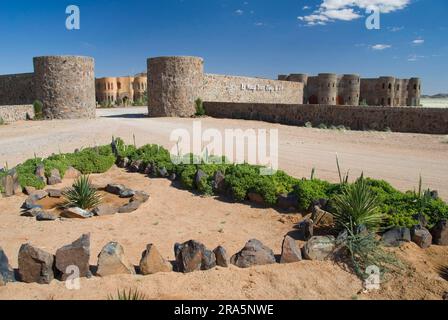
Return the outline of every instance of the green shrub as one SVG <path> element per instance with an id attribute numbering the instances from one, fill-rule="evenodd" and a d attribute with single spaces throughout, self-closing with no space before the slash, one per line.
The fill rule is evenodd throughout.
<path id="1" fill-rule="evenodd" d="M 37 100 L 35 100 L 33 104 L 34 114 L 35 114 L 34 117 L 35 120 L 42 120 L 43 118 L 43 103 L 41 101 Z"/>
<path id="2" fill-rule="evenodd" d="M 103 173 L 109 170 L 114 164 L 116 160 L 115 156 L 111 152 L 106 154 L 100 152 L 107 149 L 98 149 L 88 148 L 90 149 L 85 149 L 80 152 L 66 155 L 67 163 L 84 174 Z"/>
<path id="3" fill-rule="evenodd" d="M 382 223 L 384 216 L 380 211 L 378 198 L 370 188 L 366 181 L 362 177 L 353 184 L 348 185 L 343 189 L 341 194 L 335 196 L 332 201 L 332 206 L 334 210 L 334 215 L 337 229 L 342 230 L 346 229 L 351 231 L 351 233 L 356 234 L 359 227 L 363 225 L 370 231 L 377 232 Z"/>
<path id="4" fill-rule="evenodd" d="M 108 300 L 115 300 L 128 301 L 132 301 L 147 300 L 146 296 L 143 293 L 139 292 L 136 288 L 135 290 L 129 289 L 131 290 L 124 290 L 120 291 L 120 290 L 117 291 L 117 295 L 116 297 L 110 296 L 109 295 Z"/>
<path id="5" fill-rule="evenodd" d="M 76 180 L 72 186 L 63 192 L 63 196 L 65 199 L 63 206 L 68 207 L 78 207 L 86 210 L 91 209 L 97 206 L 101 203 L 102 199 L 99 193 L 95 187 L 91 184 L 88 176 L 81 176 Z"/>
<path id="6" fill-rule="evenodd" d="M 196 112 L 195 116 L 203 116 L 207 113 L 206 112 L 203 105 L 203 101 L 199 98 L 195 101 Z"/>
<path id="7" fill-rule="evenodd" d="M 5 122 L 3 118 L 1 116 L 0 118 L 0 125 L 5 125 Z"/>
<path id="8" fill-rule="evenodd" d="M 299 201 L 298 206 L 299 210 L 305 211 L 309 210 L 314 200 L 323 199 L 329 199 L 330 195 L 329 191 L 331 187 L 331 183 L 321 180 L 316 179 L 312 180 L 299 180 L 295 188 L 295 192 L 298 197 Z"/>
<path id="9" fill-rule="evenodd" d="M 322 123 L 317 127 L 320 129 L 328 129 L 327 125 Z"/>
<path id="10" fill-rule="evenodd" d="M 313 126 L 311 122 L 306 122 L 305 125 L 306 128 L 312 128 Z"/>
<path id="11" fill-rule="evenodd" d="M 22 188 L 29 186 L 33 187 L 40 190 L 45 187 L 46 183 L 36 176 L 35 174 L 37 166 L 42 163 L 42 159 L 38 158 L 33 158 L 35 159 L 30 159 L 21 164 L 16 167 L 19 182 Z"/>

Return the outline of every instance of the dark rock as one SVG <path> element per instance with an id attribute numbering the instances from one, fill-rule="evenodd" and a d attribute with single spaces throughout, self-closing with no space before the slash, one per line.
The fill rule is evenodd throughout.
<path id="1" fill-rule="evenodd" d="M 194 180 L 196 188 L 199 188 L 200 186 L 201 181 L 208 178 L 208 176 L 205 172 L 200 169 L 196 172 Z"/>
<path id="2" fill-rule="evenodd" d="M 298 226 L 301 233 L 302 237 L 304 241 L 307 241 L 313 237 L 314 233 L 314 224 L 313 220 L 307 219 L 301 222 L 300 222 Z"/>
<path id="3" fill-rule="evenodd" d="M 430 195 L 432 199 L 436 200 L 439 199 L 439 194 L 437 190 L 432 190 L 431 192 L 430 190 Z"/>
<path id="4" fill-rule="evenodd" d="M 97 216 L 102 216 L 113 215 L 117 213 L 118 213 L 119 208 L 115 206 L 108 204 L 101 204 L 92 210 L 92 213 Z"/>
<path id="5" fill-rule="evenodd" d="M 37 207 L 29 209 L 23 213 L 23 216 L 28 217 L 33 217 L 35 218 L 40 214 L 44 213 L 44 210 L 40 207 Z"/>
<path id="6" fill-rule="evenodd" d="M 217 191 L 219 193 L 225 192 L 226 185 L 225 182 L 225 176 L 221 171 L 217 171 L 214 175 L 212 184 L 213 190 Z"/>
<path id="7" fill-rule="evenodd" d="M 53 189 L 49 189 L 48 191 L 47 189 L 48 196 L 52 198 L 61 198 L 62 196 L 62 192 L 61 190 Z"/>
<path id="8" fill-rule="evenodd" d="M 177 179 L 177 177 L 176 173 L 171 173 L 168 178 L 170 181 L 176 181 Z"/>
<path id="9" fill-rule="evenodd" d="M 179 272 L 187 273 L 202 270 L 208 270 L 216 266 L 216 258 L 214 253 L 206 248 L 203 244 L 193 240 L 188 241 L 182 244 L 175 243 L 175 252 L 177 267 Z"/>
<path id="10" fill-rule="evenodd" d="M 47 197 L 50 194 L 47 191 L 43 190 L 38 190 L 34 192 L 27 198 L 30 198 L 34 200 L 34 201 L 38 201 L 43 199 Z"/>
<path id="11" fill-rule="evenodd" d="M 448 301 L 448 291 L 444 292 L 442 299 L 445 301 Z"/>
<path id="12" fill-rule="evenodd" d="M 62 179 L 60 173 L 58 169 L 52 169 L 50 173 L 50 175 L 47 180 L 47 184 L 50 185 L 54 185 L 62 183 Z"/>
<path id="13" fill-rule="evenodd" d="M 18 175 L 15 169 L 13 169 L 8 172 L 8 174 L 1 179 L 0 184 L 3 186 L 4 192 L 5 197 L 9 197 L 15 195 L 20 194 L 22 190 L 21 189 L 18 179 Z"/>
<path id="14" fill-rule="evenodd" d="M 382 238 L 382 242 L 383 242 L 385 246 L 392 247 L 398 247 L 404 243 L 409 242 L 411 242 L 411 234 L 409 229 L 404 227 L 397 227 L 390 230 L 383 234 Z"/>
<path id="15" fill-rule="evenodd" d="M 80 177 L 81 176 L 81 172 L 76 169 L 75 168 L 70 166 L 66 171 L 64 175 L 64 178 L 67 179 L 76 179 Z"/>
<path id="16" fill-rule="evenodd" d="M 317 199 L 312 201 L 311 209 L 317 206 L 321 209 L 326 210 L 328 206 L 328 199 L 323 199 Z"/>
<path id="17" fill-rule="evenodd" d="M 280 263 L 294 263 L 302 260 L 302 256 L 300 248 L 297 245 L 296 241 L 291 237 L 287 235 L 284 239 L 282 246 L 282 251 L 280 261 Z"/>
<path id="18" fill-rule="evenodd" d="M 44 182 L 46 183 L 47 179 L 46 178 L 45 172 L 45 168 L 43 164 L 39 164 L 36 169 L 35 174 L 36 176 Z"/>
<path id="19" fill-rule="evenodd" d="M 418 225 L 419 225 L 425 228 L 428 226 L 428 222 L 424 214 L 419 213 L 419 214 L 413 216 L 414 219 L 418 221 Z"/>
<path id="20" fill-rule="evenodd" d="M 313 207 L 312 214 L 311 218 L 316 226 L 326 226 L 333 225 L 334 221 L 334 218 L 332 214 L 322 209 L 321 208 L 321 207 L 317 205 Z"/>
<path id="21" fill-rule="evenodd" d="M 130 161 L 126 156 L 125 158 L 119 159 L 117 165 L 120 168 L 127 168 L 129 166 L 130 162 Z"/>
<path id="22" fill-rule="evenodd" d="M 136 201 L 142 203 L 144 203 L 148 201 L 150 197 L 146 192 L 140 191 L 136 191 L 134 195 L 131 200 L 132 201 Z"/>
<path id="23" fill-rule="evenodd" d="M 246 268 L 258 265 L 274 264 L 276 262 L 274 254 L 272 250 L 266 246 L 264 246 L 259 240 L 253 239 L 246 243 L 246 244 L 242 250 L 236 254 L 231 258 L 231 263 L 241 268 Z"/>
<path id="24" fill-rule="evenodd" d="M 78 219 L 86 219 L 91 218 L 93 217 L 93 213 L 89 211 L 76 207 L 72 207 L 74 208 L 68 208 L 64 210 L 61 216 L 65 217 L 63 218 Z"/>
<path id="25" fill-rule="evenodd" d="M 118 184 L 108 184 L 105 189 L 106 191 L 106 192 L 117 195 L 119 196 L 121 192 L 127 189 L 124 185 Z"/>
<path id="26" fill-rule="evenodd" d="M 126 189 L 120 190 L 119 195 L 120 198 L 130 198 L 134 196 L 135 195 L 135 191 L 131 189 L 127 188 Z"/>
<path id="27" fill-rule="evenodd" d="M 38 208 L 42 209 L 42 206 L 38 205 L 37 205 L 35 200 L 31 198 L 29 198 L 23 203 L 22 208 L 26 210 L 30 210 L 33 209 Z"/>
<path id="28" fill-rule="evenodd" d="M 226 251 L 222 246 L 218 246 L 213 252 L 214 252 L 216 259 L 216 263 L 218 266 L 226 268 L 229 267 L 230 262 Z"/>
<path id="29" fill-rule="evenodd" d="M 83 234 L 82 237 L 75 241 L 71 244 L 63 247 L 57 250 L 55 259 L 56 263 L 56 267 L 62 275 L 61 279 L 64 281 L 71 275 L 71 271 L 68 267 L 76 266 L 79 271 L 79 277 L 91 277 L 90 267 L 89 263 L 90 255 L 90 234 Z"/>
<path id="30" fill-rule="evenodd" d="M 54 255 L 48 253 L 29 244 L 25 244 L 21 246 L 19 251 L 18 260 L 19 272 L 21 280 L 26 283 L 30 283 L 49 284 L 54 278 Z"/>
<path id="31" fill-rule="evenodd" d="M 419 225 L 418 225 L 411 227 L 411 237 L 412 241 L 422 248 L 425 249 L 430 247 L 433 239 L 431 233 L 425 228 Z"/>
<path id="32" fill-rule="evenodd" d="M 128 168 L 129 171 L 135 173 L 141 172 L 140 171 L 143 164 L 143 161 L 141 160 L 134 160 L 136 161 L 132 161 Z"/>
<path id="33" fill-rule="evenodd" d="M 119 208 L 118 212 L 121 213 L 130 213 L 135 211 L 140 207 L 142 203 L 139 201 L 130 201 L 129 203 Z"/>
<path id="34" fill-rule="evenodd" d="M 166 168 L 162 167 L 163 168 L 159 168 L 158 171 L 158 176 L 164 178 L 168 177 L 169 175 L 169 174 Z"/>
<path id="35" fill-rule="evenodd" d="M 431 229 L 431 233 L 433 237 L 433 240 L 434 244 L 444 246 L 448 246 L 448 220 L 444 219 L 440 221 Z"/>
<path id="36" fill-rule="evenodd" d="M 10 267 L 9 261 L 5 253 L 1 247 L 0 248 L 0 286 L 5 285 L 9 282 L 15 282 L 15 276 L 14 271 L 11 266 Z"/>
<path id="37" fill-rule="evenodd" d="M 277 201 L 277 207 L 284 210 L 294 210 L 297 208 L 298 204 L 298 199 L 297 195 L 293 194 L 288 194 L 290 195 L 284 194 L 282 194 L 278 196 Z"/>
<path id="38" fill-rule="evenodd" d="M 312 260 L 323 261 L 330 258 L 336 247 L 336 239 L 332 236 L 315 236 L 308 241 L 303 248 L 303 254 L 304 258 L 308 260 Z"/>
<path id="39" fill-rule="evenodd" d="M 101 277 L 119 274 L 135 274 L 135 269 L 133 265 L 125 258 L 123 247 L 119 243 L 115 242 L 110 242 L 104 247 L 98 257 L 98 266 L 96 274 Z"/>
<path id="40" fill-rule="evenodd" d="M 39 221 L 55 221 L 57 218 L 51 214 L 44 211 L 40 211 L 36 216 L 36 220 Z"/>
<path id="41" fill-rule="evenodd" d="M 263 198 L 260 194 L 254 192 L 249 192 L 248 195 L 249 202 L 250 201 L 259 205 L 265 205 L 265 202 Z"/>
<path id="42" fill-rule="evenodd" d="M 145 169 L 144 172 L 144 174 L 149 175 L 151 174 L 152 170 L 152 165 L 150 164 L 148 164 Z"/>
<path id="43" fill-rule="evenodd" d="M 162 272 L 172 272 L 172 264 L 167 261 L 163 258 L 157 249 L 153 244 L 149 244 L 146 249 L 142 254 L 142 257 L 139 265 L 141 274 L 148 275 L 157 273 Z"/>

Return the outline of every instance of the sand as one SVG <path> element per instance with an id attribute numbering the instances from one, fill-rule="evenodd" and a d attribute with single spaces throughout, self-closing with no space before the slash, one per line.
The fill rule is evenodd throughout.
<path id="1" fill-rule="evenodd" d="M 222 244 L 230 254 L 237 253 L 249 239 L 256 238 L 274 250 L 275 254 L 280 254 L 284 235 L 289 234 L 297 238 L 296 223 L 301 220 L 301 215 L 282 214 L 273 209 L 257 208 L 241 203 L 230 203 L 211 197 L 200 197 L 188 191 L 175 188 L 166 179 L 151 179 L 139 174 L 131 174 L 114 167 L 107 174 L 92 175 L 93 183 L 103 185 L 111 182 L 124 184 L 131 188 L 144 191 L 150 194 L 150 200 L 134 213 L 103 217 L 96 217 L 86 220 L 59 220 L 52 222 L 38 222 L 34 219 L 20 216 L 20 206 L 27 196 L 16 196 L 0 200 L 0 211 L 1 221 L 0 244 L 8 256 L 13 267 L 17 268 L 17 254 L 21 245 L 28 242 L 54 254 L 58 248 L 75 240 L 83 233 L 91 233 L 91 266 L 96 265 L 98 253 L 108 241 L 118 241 L 124 248 L 126 256 L 134 265 L 138 265 L 142 252 L 148 243 L 154 243 L 165 258 L 174 260 L 173 243 L 194 239 L 202 242 L 210 249 Z M 400 275 L 396 275 L 378 292 L 363 294 L 361 281 L 343 267 L 332 262 L 320 262 L 304 261 L 294 264 L 261 266 L 243 270 L 235 267 L 214 269 L 184 275 L 176 272 L 144 276 L 119 275 L 102 278 L 82 279 L 80 290 L 68 290 L 63 282 L 55 281 L 48 285 L 12 283 L 0 288 L 0 299 L 105 299 L 122 289 L 137 289 L 149 299 L 441 299 L 444 292 L 448 290 L 448 282 L 439 276 L 436 269 L 438 265 L 448 262 L 448 247 L 433 247 L 425 251 L 412 244 L 408 244 L 404 248 L 395 250 L 409 265 L 409 270 Z M 72 180 L 64 180 L 64 184 L 56 186 L 61 188 L 71 184 Z"/>

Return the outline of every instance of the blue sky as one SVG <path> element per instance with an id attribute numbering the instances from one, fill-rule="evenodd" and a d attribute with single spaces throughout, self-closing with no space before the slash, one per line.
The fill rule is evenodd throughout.
<path id="1" fill-rule="evenodd" d="M 433 94 L 448 91 L 448 0 L 319 0 L 309 1 L 287 0 L 125 0 L 69 1 L 58 0 L 22 1 L 11 1 L 1 0 L 0 5 L 0 74 L 5 74 L 32 71 L 32 57 L 40 55 L 67 54 L 93 56 L 96 61 L 96 73 L 97 77 L 126 75 L 145 71 L 147 57 L 166 55 L 195 55 L 204 57 L 206 72 L 228 74 L 267 77 L 272 78 L 283 73 L 303 73 L 316 74 L 320 72 L 357 73 L 364 77 L 375 77 L 383 75 L 402 77 L 418 76 L 422 78 L 424 93 Z M 65 29 L 66 7 L 72 4 L 78 5 L 81 11 L 81 29 L 73 32 Z M 381 30 L 368 30 L 365 26 L 367 4 L 377 4 L 381 11 Z"/>

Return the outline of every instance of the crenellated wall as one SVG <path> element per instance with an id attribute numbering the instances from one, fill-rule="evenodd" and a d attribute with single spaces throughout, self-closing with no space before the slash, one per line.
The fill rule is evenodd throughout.
<path id="1" fill-rule="evenodd" d="M 23 74 L 1 75 L 0 78 L 0 105 L 17 105 L 32 104 L 35 99 L 35 94 L 34 73 L 25 73 Z"/>
<path id="2" fill-rule="evenodd" d="M 401 132 L 435 134 L 448 134 L 448 109 L 432 108 L 399 107 L 395 108 L 383 107 L 316 105 L 262 104 L 206 102 L 204 106 L 208 115 L 219 118 L 230 118 L 265 121 L 290 125 L 297 125 L 302 126 L 309 122 L 316 126 L 321 124 L 338 126 L 342 125 L 353 130 L 377 130 L 382 131 L 388 128 L 395 132 Z"/>

